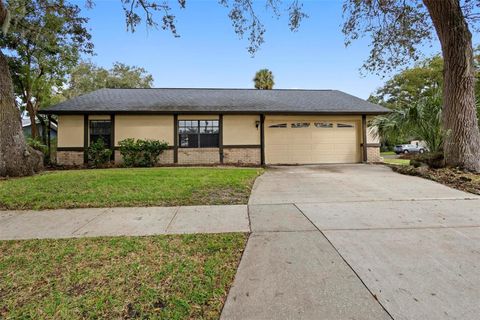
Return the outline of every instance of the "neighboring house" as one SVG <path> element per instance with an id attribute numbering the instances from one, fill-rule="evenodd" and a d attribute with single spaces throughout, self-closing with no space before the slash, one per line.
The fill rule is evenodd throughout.
<path id="1" fill-rule="evenodd" d="M 31 120 L 28 118 L 22 118 L 22 124 L 23 132 L 25 137 L 31 137 Z M 51 122 L 50 137 L 52 139 L 56 138 L 57 134 L 57 128 L 56 124 L 52 123 Z M 39 132 L 39 136 L 41 137 L 43 133 L 43 128 L 38 120 L 36 123 Z"/>
<path id="2" fill-rule="evenodd" d="M 389 112 L 384 108 L 337 90 L 285 90 L 281 89 L 267 90 L 243 89 L 154 89 L 103 89 L 77 97 L 41 111 L 44 114 L 54 114 L 58 116 L 58 138 L 57 163 L 65 165 L 78 165 L 84 163 L 86 157 L 84 152 L 91 142 L 101 137 L 114 151 L 115 162 L 122 162 L 118 149 L 119 141 L 128 138 L 165 140 L 170 148 L 160 156 L 161 164 L 242 164 L 249 165 L 272 164 L 310 164 L 375 162 L 380 160 L 379 143 L 366 127 L 369 117 Z"/>

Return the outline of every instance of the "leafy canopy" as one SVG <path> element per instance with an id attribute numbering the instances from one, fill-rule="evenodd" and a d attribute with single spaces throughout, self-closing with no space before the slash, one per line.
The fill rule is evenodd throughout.
<path id="1" fill-rule="evenodd" d="M 443 60 L 439 55 L 435 57 L 423 60 L 411 68 L 406 69 L 396 74 L 374 93 L 369 97 L 369 101 L 380 104 L 391 109 L 404 109 L 417 102 L 423 98 L 431 96 L 443 87 Z"/>
<path id="2" fill-rule="evenodd" d="M 349 45 L 355 40 L 362 38 L 369 37 L 371 41 L 371 48 L 370 53 L 362 68 L 369 72 L 389 72 L 407 65 L 411 60 L 416 61 L 422 58 L 421 50 L 422 46 L 431 41 L 435 35 L 435 30 L 428 11 L 422 1 L 416 0 L 345 0 L 343 8 L 344 18 L 343 32 L 345 36 L 345 44 Z M 480 18 L 480 0 L 459 0 L 464 17 L 471 27 L 476 31 L 476 24 Z"/>
<path id="3" fill-rule="evenodd" d="M 107 69 L 97 66 L 90 62 L 82 62 L 72 70 L 68 84 L 68 88 L 64 90 L 63 94 L 66 98 L 70 98 L 100 89 L 105 88 L 151 88 L 154 80 L 152 75 L 150 74 L 143 68 L 135 66 L 129 66 L 119 62 L 115 62 L 112 68 L 107 70 Z"/>
<path id="4" fill-rule="evenodd" d="M 219 4 L 228 9 L 228 16 L 232 23 L 235 32 L 241 40 L 246 36 L 248 40 L 248 44 L 247 49 L 250 54 L 254 55 L 265 41 L 264 37 L 266 29 L 258 14 L 260 8 L 268 11 L 278 18 L 282 12 L 287 12 L 289 19 L 289 27 L 291 31 L 297 31 L 302 21 L 309 16 L 303 10 L 303 4 L 297 0 L 292 0 L 284 2 L 277 0 L 256 1 L 252 0 L 218 0 Z M 176 37 L 181 36 L 177 31 L 175 9 L 185 9 L 187 5 L 187 0 L 121 0 L 126 20 L 128 30 L 134 32 L 137 26 L 144 21 L 147 26 L 156 28 L 159 27 L 165 30 L 169 30 Z M 89 5 L 93 5 L 94 0 L 88 0 Z M 176 6 L 171 4 L 176 2 Z"/>
<path id="5" fill-rule="evenodd" d="M 93 45 L 90 41 L 91 36 L 85 26 L 88 19 L 80 16 L 80 10 L 78 6 L 69 4 L 62 0 L 9 0 L 8 5 L 10 16 L 10 25 L 7 33 L 0 36 L 0 48 L 4 49 L 9 59 L 10 67 L 17 96 L 21 98 L 24 104 L 30 99 L 43 100 L 50 98 L 52 88 L 59 88 L 65 83 L 67 74 L 77 63 L 81 53 L 93 54 Z"/>

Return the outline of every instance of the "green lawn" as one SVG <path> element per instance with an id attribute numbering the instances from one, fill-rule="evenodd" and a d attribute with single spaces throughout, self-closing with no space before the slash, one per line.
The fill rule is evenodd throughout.
<path id="1" fill-rule="evenodd" d="M 218 319 L 247 239 L 246 234 L 231 234 L 189 235 L 48 240 L 0 241 L 0 319 Z"/>
<path id="2" fill-rule="evenodd" d="M 138 168 L 130 169 L 76 170 L 47 172 L 34 176 L 0 181 L 0 209 L 39 209 L 124 206 L 165 206 L 188 205 L 227 204 L 243 204 L 247 203 L 252 184 L 257 176 L 262 173 L 262 169 L 248 168 Z"/>
<path id="3" fill-rule="evenodd" d="M 410 165 L 410 160 L 408 159 L 396 159 L 384 158 L 383 162 L 387 164 L 398 165 L 403 165 L 407 166 Z"/>
<path id="4" fill-rule="evenodd" d="M 396 153 L 392 151 L 387 151 L 385 152 L 381 152 L 381 156 L 388 155 L 395 155 Z"/>

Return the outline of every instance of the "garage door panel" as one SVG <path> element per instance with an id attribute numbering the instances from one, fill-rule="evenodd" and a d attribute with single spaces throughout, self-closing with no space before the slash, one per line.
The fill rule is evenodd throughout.
<path id="1" fill-rule="evenodd" d="M 333 152 L 335 153 L 339 153 L 341 152 L 343 153 L 347 152 L 350 153 L 355 154 L 357 150 L 356 145 L 348 144 L 337 144 L 333 146 L 335 147 L 334 148 Z"/>
<path id="2" fill-rule="evenodd" d="M 297 164 L 320 163 L 352 163 L 360 161 L 358 130 L 356 122 L 348 121 L 328 121 L 328 127 L 323 127 L 327 122 L 320 120 L 311 120 L 307 121 L 300 119 L 285 121 L 286 127 L 280 128 L 269 128 L 269 126 L 275 122 L 266 122 L 265 139 L 266 162 L 270 164 Z M 292 128 L 292 123 L 306 123 L 310 123 L 309 127 L 296 128 Z"/>
<path id="3" fill-rule="evenodd" d="M 299 151 L 297 152 L 305 151 L 310 152 L 312 148 L 312 145 L 310 144 L 293 144 L 289 146 L 288 145 L 288 150 L 294 152 Z"/>

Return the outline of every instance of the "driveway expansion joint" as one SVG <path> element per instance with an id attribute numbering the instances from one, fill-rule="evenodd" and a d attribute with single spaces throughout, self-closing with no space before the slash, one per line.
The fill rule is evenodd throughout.
<path id="1" fill-rule="evenodd" d="M 378 300 L 377 295 L 373 293 L 360 276 L 355 270 L 348 262 L 345 258 L 334 245 L 330 240 L 309 218 L 295 203 L 294 205 L 310 223 L 312 223 L 318 231 L 328 242 L 338 255 L 353 273 L 354 273 L 356 277 L 368 291 L 375 300 L 392 320 L 394 320 L 393 316 L 390 313 L 382 303 Z"/>

